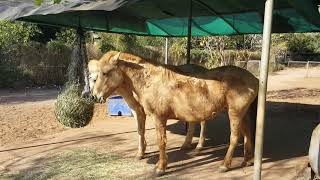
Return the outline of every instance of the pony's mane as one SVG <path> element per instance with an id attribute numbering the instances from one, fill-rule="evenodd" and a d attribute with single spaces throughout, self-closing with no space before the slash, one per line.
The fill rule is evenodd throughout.
<path id="1" fill-rule="evenodd" d="M 191 75 L 192 77 L 192 73 L 183 71 L 177 67 L 172 65 L 164 65 L 157 62 L 153 60 L 145 59 L 139 56 L 127 53 L 121 52 L 120 53 L 119 60 L 130 63 L 143 65 L 141 64 L 148 65 L 149 63 L 148 69 L 152 72 L 159 72 L 161 73 L 163 77 L 165 77 L 169 79 L 175 78 L 176 73 L 177 74 L 189 76 Z M 101 59 L 102 61 L 106 61 L 107 62 L 114 56 L 120 52 L 118 51 L 108 51 Z M 129 65 L 132 67 L 133 67 L 133 65 Z"/>
<path id="2" fill-rule="evenodd" d="M 140 64 L 149 63 L 155 65 L 160 65 L 160 64 L 152 60 L 147 59 L 139 56 L 123 52 L 120 52 L 120 56 L 119 59 L 125 61 Z M 109 61 L 111 57 L 112 57 L 119 53 L 119 51 L 108 51 L 106 54 L 105 53 L 101 59 L 104 61 Z"/>

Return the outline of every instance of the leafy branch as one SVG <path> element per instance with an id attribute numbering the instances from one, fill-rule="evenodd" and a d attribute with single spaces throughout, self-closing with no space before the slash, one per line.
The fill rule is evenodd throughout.
<path id="1" fill-rule="evenodd" d="M 35 4 L 38 6 L 40 6 L 43 2 L 43 0 L 35 0 Z M 62 0 L 50 0 L 55 4 L 59 4 Z"/>

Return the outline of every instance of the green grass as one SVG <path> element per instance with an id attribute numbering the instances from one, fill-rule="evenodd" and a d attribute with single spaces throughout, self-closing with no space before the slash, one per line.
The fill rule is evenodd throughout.
<path id="1" fill-rule="evenodd" d="M 17 172 L 0 171 L 0 179 L 35 180 L 45 180 L 50 179 L 54 180 L 67 179 L 105 179 L 109 180 L 126 179 L 152 179 L 150 175 L 154 165 L 150 165 L 142 161 L 137 161 L 130 158 L 124 158 L 113 153 L 101 152 L 89 149 L 77 149 L 79 150 L 68 151 L 48 157 L 38 159 L 33 162 L 35 164 L 31 167 Z"/>

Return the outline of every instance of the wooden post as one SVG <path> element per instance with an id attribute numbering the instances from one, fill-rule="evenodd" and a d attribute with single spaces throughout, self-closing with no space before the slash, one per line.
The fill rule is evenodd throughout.
<path id="1" fill-rule="evenodd" d="M 264 25 L 263 30 L 263 35 L 262 54 L 260 68 L 259 86 L 258 101 L 257 116 L 256 137 L 254 159 L 254 173 L 253 180 L 261 180 L 262 157 L 263 151 L 264 128 L 265 113 L 266 95 L 267 90 L 268 72 L 270 52 L 271 31 L 272 27 L 273 2 L 275 0 L 266 0 L 265 3 Z"/>

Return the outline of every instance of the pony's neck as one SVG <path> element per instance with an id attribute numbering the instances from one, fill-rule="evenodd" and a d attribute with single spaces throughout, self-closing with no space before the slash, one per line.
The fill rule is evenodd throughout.
<path id="1" fill-rule="evenodd" d="M 155 72 L 156 74 L 155 70 L 154 65 L 147 63 L 135 63 L 127 61 L 122 61 L 122 59 L 120 63 L 119 61 L 119 66 L 124 75 L 124 88 L 129 88 L 129 90 L 133 91 L 139 98 L 142 96 L 144 88 L 148 86 L 149 83 L 150 85 L 151 74 L 152 76 Z"/>

